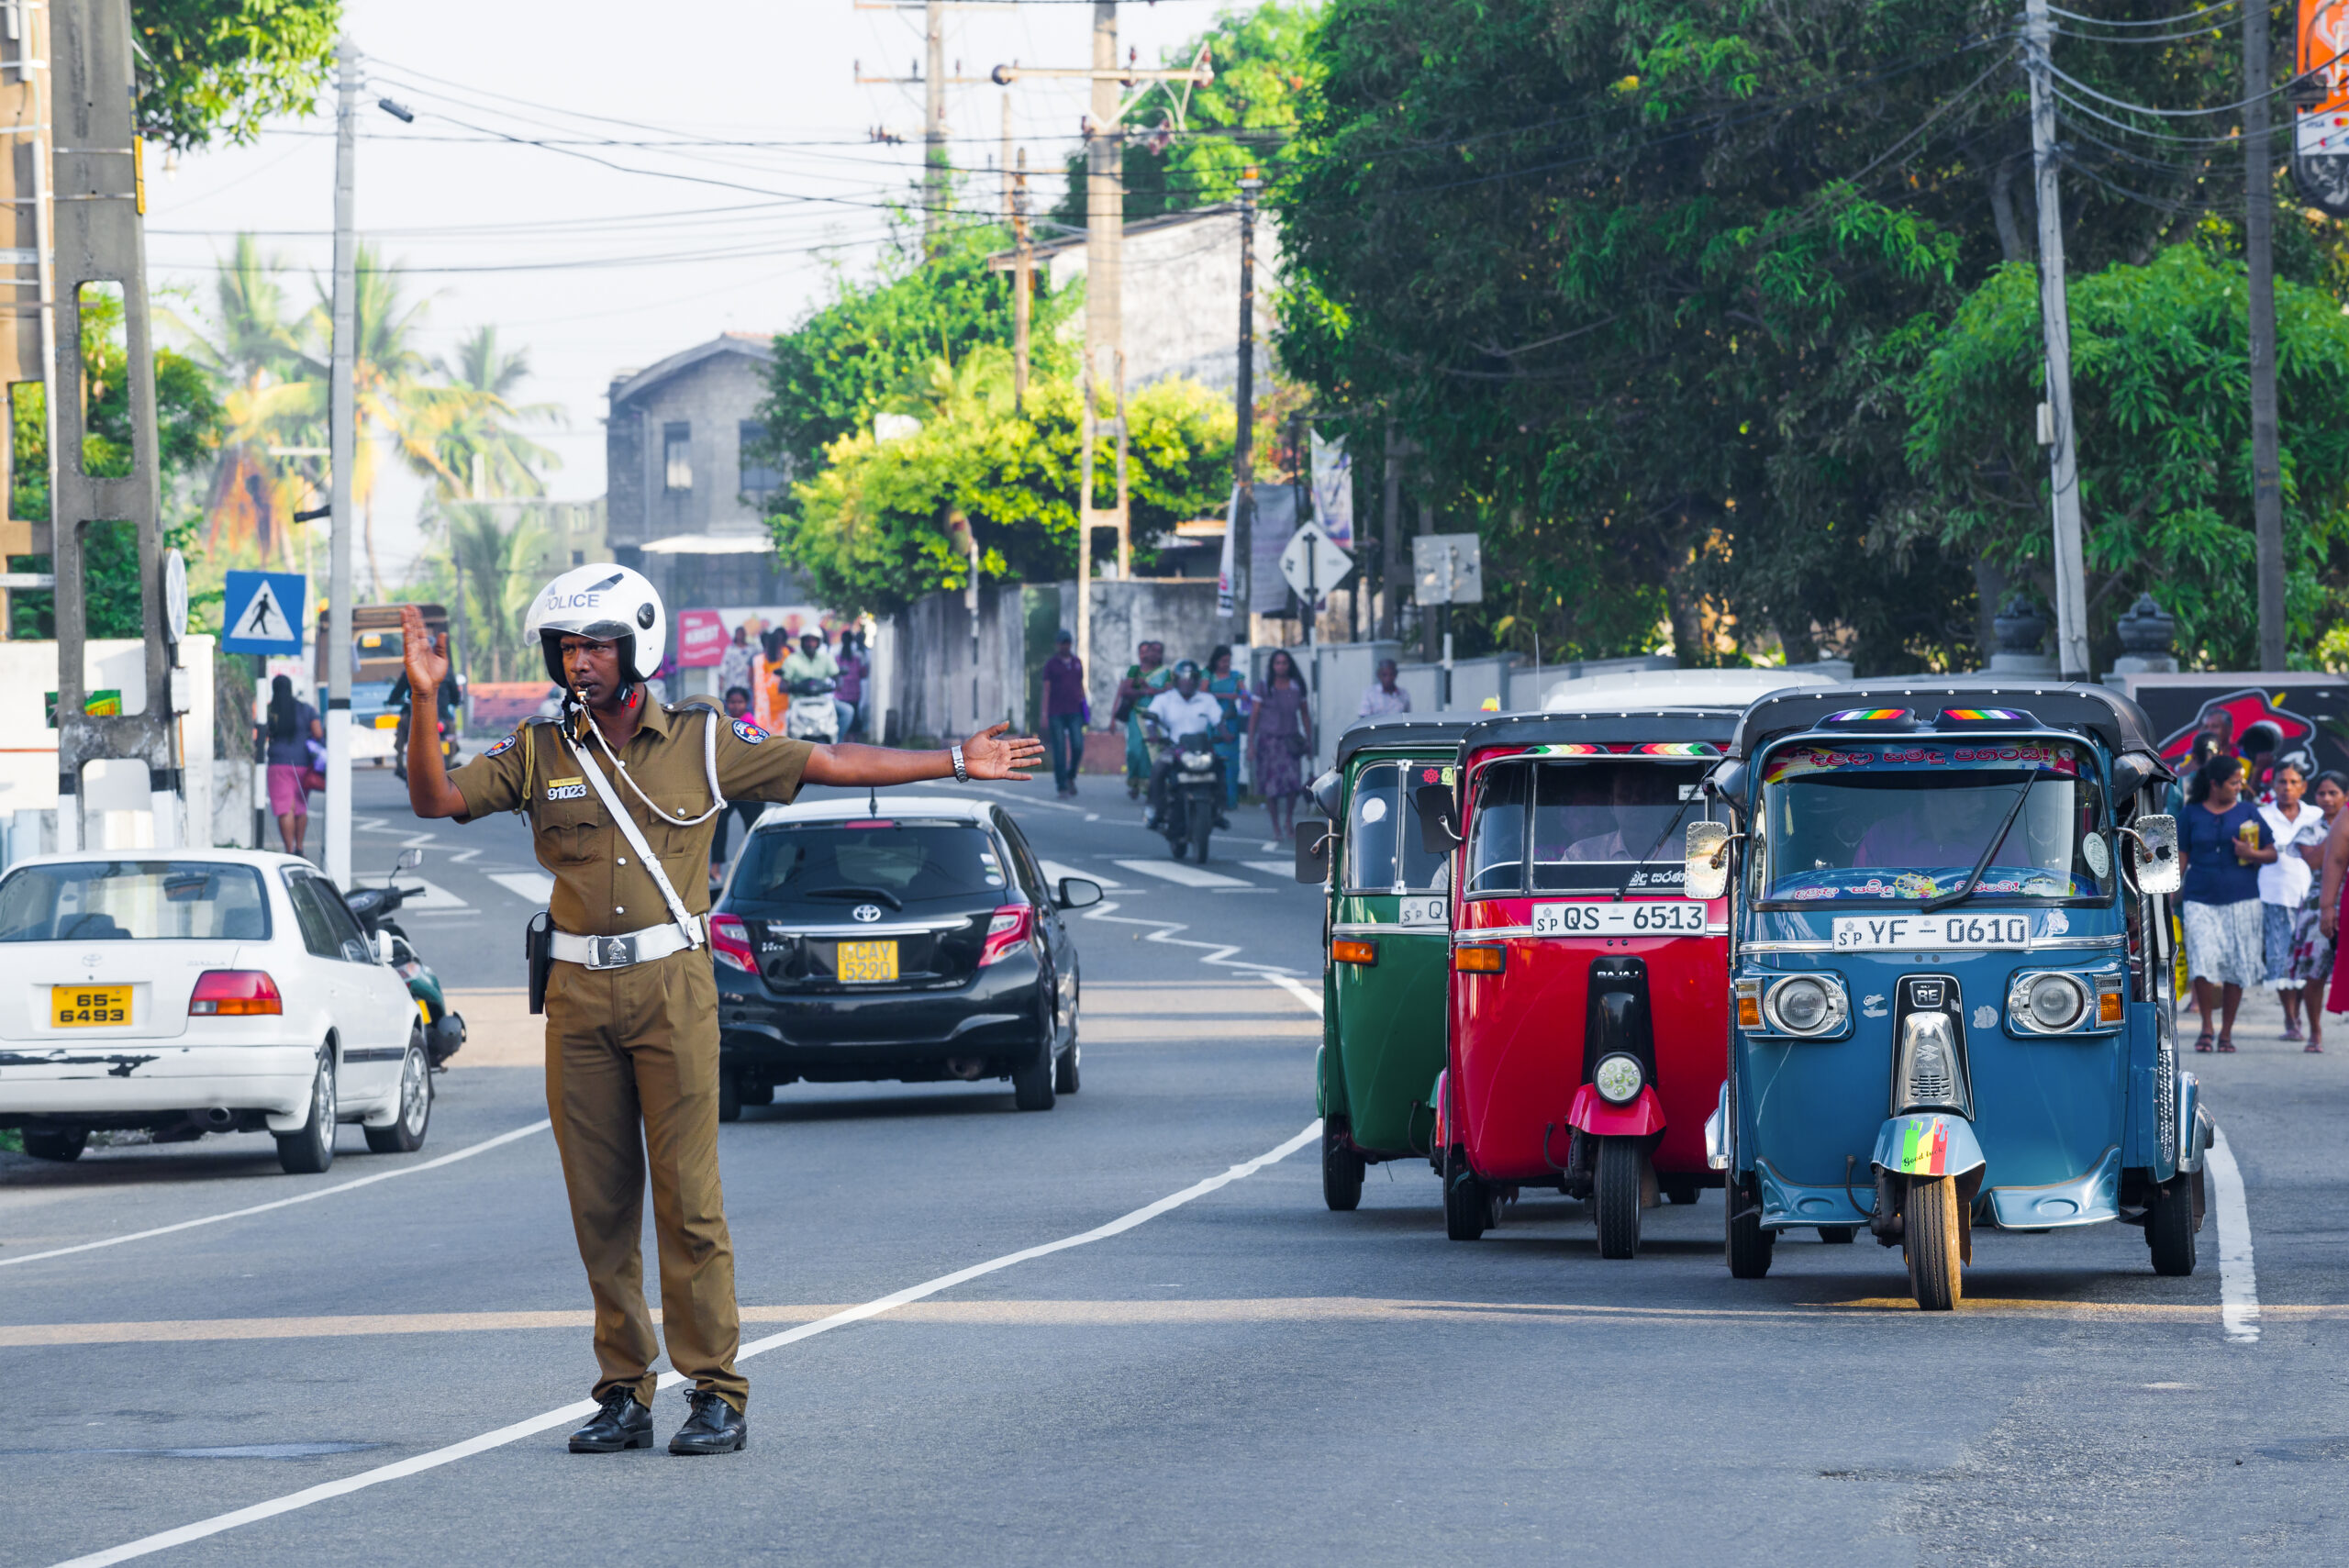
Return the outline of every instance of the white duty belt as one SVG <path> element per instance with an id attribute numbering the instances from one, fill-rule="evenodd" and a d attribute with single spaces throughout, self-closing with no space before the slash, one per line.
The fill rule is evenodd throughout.
<path id="1" fill-rule="evenodd" d="M 705 936 L 702 917 L 691 917 L 693 940 L 674 923 L 615 935 L 584 936 L 556 930 L 551 933 L 551 955 L 554 960 L 579 964 L 592 970 L 614 969 L 655 960 L 697 945 Z"/>

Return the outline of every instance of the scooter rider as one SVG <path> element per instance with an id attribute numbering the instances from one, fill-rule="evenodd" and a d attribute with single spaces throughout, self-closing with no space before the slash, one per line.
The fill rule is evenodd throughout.
<path id="1" fill-rule="evenodd" d="M 1219 701 L 1201 690 L 1202 673 L 1196 662 L 1186 659 L 1175 666 L 1174 687 L 1154 696 L 1145 710 L 1170 742 L 1178 743 L 1188 736 L 1203 732 L 1227 738 L 1230 732 Z M 1156 830 L 1164 819 L 1166 783 L 1174 762 L 1175 746 L 1171 744 L 1154 762 L 1149 784 L 1146 826 Z M 1217 802 L 1223 800 L 1222 759 L 1219 756 L 1216 762 Z M 1219 808 L 1215 822 L 1219 829 L 1230 826 Z"/>
<path id="2" fill-rule="evenodd" d="M 501 809 L 528 813 L 540 862 L 552 875 L 551 962 L 534 951 L 534 989 L 543 973 L 548 1102 L 595 1309 L 598 1414 L 571 1436 L 573 1452 L 650 1447 L 656 1338 L 644 1298 L 640 1240 L 644 1181 L 651 1180 L 667 1354 L 691 1383 L 692 1415 L 669 1446 L 681 1455 L 732 1451 L 745 1443 L 747 1384 L 735 1368 L 740 1326 L 717 1158 L 718 1044 L 715 984 L 707 946 L 707 864 L 716 817 L 729 797 L 788 803 L 805 782 L 867 786 L 946 778 L 1025 779 L 1043 756 L 1040 741 L 1003 737 L 999 724 L 944 751 L 924 752 L 788 740 L 697 704 L 656 704 L 643 687 L 665 652 L 666 615 L 652 584 L 628 568 L 598 563 L 566 572 L 538 595 L 525 625 L 567 696 L 562 719 L 533 718 L 451 775 L 423 726 L 409 735 L 408 791 L 417 816 L 468 821 Z M 415 608 L 404 609 L 408 680 L 427 708 L 449 672 L 445 639 L 429 639 Z"/>

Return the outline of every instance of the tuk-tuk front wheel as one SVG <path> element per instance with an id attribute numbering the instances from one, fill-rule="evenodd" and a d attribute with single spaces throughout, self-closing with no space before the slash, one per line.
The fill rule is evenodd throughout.
<path id="1" fill-rule="evenodd" d="M 1771 1263 L 1776 1233 L 1762 1226 L 1759 1195 L 1753 1182 L 1733 1177 L 1724 1184 L 1726 1220 L 1725 1257 L 1733 1278 L 1756 1280 L 1766 1275 Z"/>
<path id="2" fill-rule="evenodd" d="M 1322 1142 L 1322 1183 L 1326 1207 L 1334 1212 L 1351 1212 L 1358 1207 L 1364 1184 L 1365 1162 L 1351 1146 L 1349 1123 L 1344 1118 L 1331 1118 L 1327 1124 Z"/>
<path id="3" fill-rule="evenodd" d="M 1953 1310 L 1962 1299 L 1961 1218 L 1954 1177 L 1911 1179 L 1903 1201 L 1904 1245 L 1914 1300 L 1921 1309 L 1932 1311 Z"/>
<path id="4" fill-rule="evenodd" d="M 1622 1137 L 1606 1137 L 1599 1140 L 1593 1199 L 1600 1257 L 1612 1260 L 1635 1258 L 1638 1253 L 1645 1151 L 1642 1140 Z"/>
<path id="5" fill-rule="evenodd" d="M 1463 1151 L 1455 1149 L 1447 1163 L 1444 1185 L 1444 1207 L 1447 1238 L 1464 1242 L 1478 1240 L 1491 1225 L 1493 1200 L 1481 1182 L 1468 1167 Z"/>
<path id="6" fill-rule="evenodd" d="M 2191 1275 L 2196 1264 L 2194 1176 L 2182 1173 L 2154 1188 L 2146 1218 L 2145 1233 L 2155 1273 L 2167 1276 Z"/>

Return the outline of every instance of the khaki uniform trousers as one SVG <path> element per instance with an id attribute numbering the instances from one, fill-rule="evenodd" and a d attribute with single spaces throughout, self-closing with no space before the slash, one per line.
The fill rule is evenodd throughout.
<path id="1" fill-rule="evenodd" d="M 545 1004 L 547 1097 L 579 1245 L 596 1308 L 595 1344 L 600 1373 L 593 1396 L 628 1386 L 650 1406 L 657 1381 L 651 1366 L 660 1348 L 645 1302 L 640 1243 L 643 1191 L 649 1173 L 658 1247 L 663 1331 L 672 1365 L 682 1374 L 741 1410 L 749 1387 L 735 1367 L 740 1334 L 730 1238 L 724 1215 L 718 1159 L 718 1035 L 715 983 L 707 950 L 690 950 L 638 964 L 599 972 L 562 961 L 552 964 Z"/>

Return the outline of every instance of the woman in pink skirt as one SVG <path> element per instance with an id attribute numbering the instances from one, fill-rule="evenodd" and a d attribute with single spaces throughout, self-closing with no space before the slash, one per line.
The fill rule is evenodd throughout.
<path id="1" fill-rule="evenodd" d="M 285 853 L 303 855 L 307 824 L 306 792 L 303 776 L 312 767 L 311 741 L 323 741 L 323 729 L 314 707 L 295 699 L 290 678 L 281 673 L 273 678 L 265 727 L 269 807 L 277 822 Z"/>

